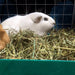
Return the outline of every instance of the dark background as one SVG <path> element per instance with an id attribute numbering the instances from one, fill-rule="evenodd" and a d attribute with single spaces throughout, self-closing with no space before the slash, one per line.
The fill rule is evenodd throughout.
<path id="1" fill-rule="evenodd" d="M 35 0 L 0 0 L 0 3 L 1 5 L 0 5 L 0 10 L 1 11 L 0 14 L 9 14 L 9 15 L 13 15 L 13 14 L 25 14 L 25 13 L 30 13 L 30 12 L 39 11 L 46 13 L 46 14 L 50 14 L 51 9 L 54 5 L 56 2 L 59 2 L 62 1 L 63 2 L 64 0 L 36 0 L 36 1 Z M 74 3 L 74 0 L 71 0 Z M 67 0 L 65 0 L 66 2 Z M 45 5 L 46 2 L 46 5 Z M 26 7 L 28 7 L 26 8 Z M 37 9 L 35 10 L 35 9 Z M 36 5 L 35 4 L 36 4 Z M 7 8 L 8 7 L 8 8 Z M 2 11 L 1 10 L 2 10 Z"/>

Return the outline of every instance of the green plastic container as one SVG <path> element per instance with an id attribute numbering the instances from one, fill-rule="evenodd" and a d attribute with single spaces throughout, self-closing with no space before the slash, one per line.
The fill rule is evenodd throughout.
<path id="1" fill-rule="evenodd" d="M 56 60 L 20 60 L 16 59 L 18 60 L 6 59 L 0 59 L 0 75 L 75 75 L 75 61 L 70 61 Z"/>

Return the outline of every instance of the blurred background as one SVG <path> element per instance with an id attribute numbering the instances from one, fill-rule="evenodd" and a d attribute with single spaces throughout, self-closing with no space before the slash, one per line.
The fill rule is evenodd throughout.
<path id="1" fill-rule="evenodd" d="M 6 18 L 19 14 L 20 15 L 24 15 L 32 12 L 39 11 L 37 12 L 42 12 L 49 15 L 55 19 L 56 21 L 56 27 L 54 27 L 59 29 L 60 28 L 66 28 L 71 27 L 69 28 L 75 27 L 75 1 L 73 0 L 0 0 L 0 20 L 1 22 L 5 20 Z"/>

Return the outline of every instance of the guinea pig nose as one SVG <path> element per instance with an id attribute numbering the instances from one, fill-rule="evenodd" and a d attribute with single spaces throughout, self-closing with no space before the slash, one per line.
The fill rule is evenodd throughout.
<path id="1" fill-rule="evenodd" d="M 53 25 L 56 25 L 56 22 L 54 22 Z"/>

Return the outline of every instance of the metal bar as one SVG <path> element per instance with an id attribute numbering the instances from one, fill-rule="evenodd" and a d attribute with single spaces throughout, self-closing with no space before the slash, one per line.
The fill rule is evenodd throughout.
<path id="1" fill-rule="evenodd" d="M 72 25 L 74 28 L 75 24 L 75 0 L 74 1 L 74 5 L 73 12 L 72 21 Z"/>

